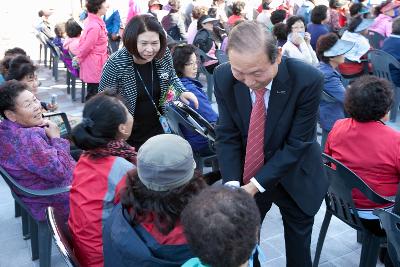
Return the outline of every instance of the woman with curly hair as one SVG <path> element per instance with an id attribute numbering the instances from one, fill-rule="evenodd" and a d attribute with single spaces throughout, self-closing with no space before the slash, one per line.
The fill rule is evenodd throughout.
<path id="1" fill-rule="evenodd" d="M 328 136 L 325 148 L 325 152 L 345 165 L 360 177 L 374 191 L 383 196 L 391 196 L 396 195 L 398 184 L 400 180 L 400 133 L 384 124 L 393 101 L 393 88 L 387 80 L 381 79 L 374 76 L 362 76 L 352 83 L 346 91 L 344 103 L 345 109 L 350 116 L 350 118 L 343 119 L 336 122 Z M 378 218 L 371 213 L 376 208 L 389 208 L 375 203 L 369 200 L 359 192 L 355 191 L 352 195 L 356 207 L 361 218 L 366 227 L 378 235 L 383 235 L 384 231 L 380 228 Z"/>
<path id="2" fill-rule="evenodd" d="M 126 188 L 121 197 L 121 204 L 115 207 L 106 223 L 103 231 L 104 257 L 105 266 L 119 267 L 124 266 L 159 267 L 178 267 L 193 256 L 187 244 L 180 219 L 181 213 L 191 198 L 198 194 L 205 186 L 204 180 L 194 174 L 195 165 L 192 150 L 188 142 L 176 135 L 162 134 L 151 138 L 139 149 L 137 157 L 137 170 L 128 173 Z"/>

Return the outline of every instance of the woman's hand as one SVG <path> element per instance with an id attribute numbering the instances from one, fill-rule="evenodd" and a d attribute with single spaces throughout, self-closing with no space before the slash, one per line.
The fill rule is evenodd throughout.
<path id="1" fill-rule="evenodd" d="M 47 103 L 46 106 L 48 110 L 52 112 L 56 110 L 57 110 L 58 106 L 59 105 L 55 104 Z"/>
<path id="2" fill-rule="evenodd" d="M 310 44 L 311 38 L 311 34 L 307 32 L 305 32 L 304 35 L 304 39 L 307 44 Z"/>
<path id="3" fill-rule="evenodd" d="M 53 122 L 49 120 L 45 120 L 41 126 L 43 126 L 46 134 L 49 138 L 60 138 L 60 130 L 56 123 Z"/>
<path id="4" fill-rule="evenodd" d="M 198 109 L 199 105 L 197 97 L 192 93 L 190 92 L 183 92 L 182 94 L 181 92 L 180 99 L 181 101 L 186 104 L 190 104 L 190 102 L 193 102 L 195 108 Z"/>

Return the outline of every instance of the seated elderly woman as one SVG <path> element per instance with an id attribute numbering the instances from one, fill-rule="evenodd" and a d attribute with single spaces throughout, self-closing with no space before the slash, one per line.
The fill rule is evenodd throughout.
<path id="1" fill-rule="evenodd" d="M 136 161 L 136 154 L 135 149 L 126 143 L 126 139 L 130 136 L 134 119 L 125 106 L 119 99 L 105 91 L 93 97 L 85 104 L 82 122 L 75 127 L 72 132 L 72 138 L 77 147 L 85 151 L 78 161 L 73 174 L 73 180 L 70 195 L 70 214 L 68 223 L 73 239 L 75 254 L 83 266 L 103 266 L 103 254 L 102 231 L 104 223 L 114 206 L 119 200 L 119 190 L 125 185 L 126 173 L 133 168 Z"/>
<path id="2" fill-rule="evenodd" d="M 350 117 L 336 122 L 328 136 L 325 148 L 325 153 L 340 161 L 355 173 L 376 192 L 383 196 L 395 196 L 400 178 L 400 133 L 384 124 L 387 119 L 387 115 L 393 102 L 393 89 L 388 81 L 374 76 L 362 76 L 356 80 L 347 88 L 344 103 L 345 108 Z M 371 212 L 376 208 L 381 207 L 388 208 L 370 201 L 358 191 L 354 191 L 352 195 L 360 217 L 367 228 L 379 235 L 383 235 L 384 231 L 379 227 L 379 221 Z"/>
<path id="3" fill-rule="evenodd" d="M 4 119 L 0 124 L 0 139 L 2 144 L 0 147 L 0 165 L 21 185 L 31 189 L 47 189 L 68 186 L 71 184 L 73 170 L 75 166 L 75 162 L 70 155 L 70 145 L 68 141 L 60 138 L 60 131 L 56 124 L 50 121 L 44 120 L 42 116 L 42 109 L 40 103 L 34 95 L 29 89 L 27 84 L 19 81 L 12 80 L 6 82 L 0 86 L 0 114 Z M 65 193 L 52 197 L 41 197 L 35 198 L 21 197 L 22 201 L 27 205 L 36 220 L 44 220 L 46 207 L 51 205 L 58 209 L 67 218 L 69 211 L 69 194 Z"/>
<path id="4" fill-rule="evenodd" d="M 195 80 L 197 73 L 197 58 L 195 53 L 196 49 L 193 45 L 183 45 L 183 44 L 175 47 L 172 52 L 174 67 L 177 74 L 185 88 L 196 96 L 199 102 L 199 107 L 196 111 L 210 123 L 215 123 L 219 117 L 212 108 L 210 103 L 206 95 L 203 90 L 203 86 L 199 81 Z M 190 144 L 195 153 L 199 153 L 201 156 L 205 156 L 213 154 L 209 147 L 208 140 L 199 134 L 187 129 L 182 129 L 185 138 Z M 190 103 L 191 108 L 195 108 L 193 103 Z"/>
<path id="5" fill-rule="evenodd" d="M 254 198 L 242 189 L 220 185 L 210 187 L 203 190 L 200 194 L 193 198 L 185 208 L 182 214 L 182 223 L 184 227 L 184 231 L 190 247 L 198 258 L 193 258 L 186 262 L 182 267 L 204 267 L 208 266 L 219 267 L 231 266 L 236 267 L 242 267 L 253 266 L 253 257 L 251 257 L 256 247 L 259 253 L 258 239 L 260 227 L 260 215 Z"/>
<path id="6" fill-rule="evenodd" d="M 286 23 L 287 27 L 287 42 L 283 45 L 282 49 L 283 55 L 288 57 L 295 58 L 302 60 L 313 65 L 317 65 L 318 61 L 317 57 L 310 43 L 311 36 L 306 30 L 304 18 L 300 16 L 293 16 L 288 19 Z"/>
<path id="7" fill-rule="evenodd" d="M 191 198 L 199 193 L 205 186 L 203 179 L 194 174 L 195 165 L 191 147 L 187 141 L 177 135 L 163 134 L 148 139 L 139 149 L 137 157 L 137 171 L 128 172 L 127 187 L 121 196 L 121 204 L 115 207 L 105 224 L 103 232 L 104 262 L 105 266 L 119 267 L 124 266 L 159 267 L 178 267 L 194 256 L 187 244 L 180 219 L 181 213 Z"/>
<path id="8" fill-rule="evenodd" d="M 28 56 L 22 55 L 18 55 L 11 60 L 9 64 L 8 74 L 7 72 L 6 80 L 16 80 L 24 82 L 28 84 L 28 90 L 31 91 L 35 96 L 38 92 L 39 82 L 36 73 L 37 68 Z M 46 110 L 54 111 L 58 107 L 50 103 L 45 102 L 41 102 L 42 107 Z"/>
<path id="9" fill-rule="evenodd" d="M 354 45 L 354 43 L 348 41 L 340 40 L 335 33 L 328 33 L 320 37 L 317 43 L 317 52 L 320 62 L 317 67 L 324 75 L 324 92 L 323 96 L 327 96 L 321 98 L 319 110 L 319 122 L 322 129 L 322 134 L 321 147 L 324 148 L 327 136 L 336 120 L 344 118 L 343 104 L 344 100 L 345 89 L 342 83 L 340 73 L 336 70 L 340 64 L 344 63 L 344 54 L 350 50 Z"/>
<path id="10" fill-rule="evenodd" d="M 347 30 L 343 34 L 341 38 L 343 40 L 353 42 L 355 43 L 354 47 L 345 55 L 346 62 L 339 65 L 339 70 L 343 75 L 354 76 L 359 76 L 363 74 L 367 68 L 365 64 L 366 64 L 366 54 L 370 49 L 370 45 L 369 41 L 366 37 L 368 34 L 368 27 L 372 24 L 373 20 L 364 19 L 359 15 L 352 19 Z"/>

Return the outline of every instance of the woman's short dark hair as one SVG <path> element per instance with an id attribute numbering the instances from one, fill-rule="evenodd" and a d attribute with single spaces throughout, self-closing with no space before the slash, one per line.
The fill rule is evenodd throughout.
<path id="1" fill-rule="evenodd" d="M 150 190 L 140 181 L 136 170 L 133 170 L 128 173 L 126 181 L 126 188 L 122 191 L 121 198 L 122 207 L 129 212 L 131 219 L 131 225 L 134 226 L 138 225 L 152 213 L 155 217 L 154 224 L 159 232 L 165 235 L 173 230 L 180 218 L 182 211 L 188 203 L 190 199 L 199 193 L 206 185 L 202 177 L 197 172 L 189 182 L 184 185 L 172 190 L 163 192 Z"/>
<path id="2" fill-rule="evenodd" d="M 359 14 L 361 11 L 363 7 L 364 6 L 360 3 L 354 3 L 350 5 L 349 10 L 350 16 L 353 17 Z"/>
<path id="3" fill-rule="evenodd" d="M 165 33 L 163 28 L 159 22 L 158 22 L 157 18 L 151 15 L 147 14 L 139 15 L 132 18 L 127 25 L 124 32 L 123 37 L 123 44 L 127 49 L 129 53 L 138 58 L 143 58 L 139 54 L 137 48 L 137 44 L 138 36 L 143 33 L 148 31 L 158 33 L 160 42 L 160 49 L 155 58 L 159 59 L 163 57 L 167 48 L 167 41 Z"/>
<path id="4" fill-rule="evenodd" d="M 66 33 L 69 38 L 72 38 L 80 36 L 82 29 L 80 25 L 74 20 L 76 19 L 70 18 L 65 24 L 65 29 Z"/>
<path id="5" fill-rule="evenodd" d="M 390 109 L 393 102 L 394 91 L 392 86 L 389 81 L 370 75 L 363 76 L 355 80 L 346 90 L 344 104 L 345 109 L 350 116 L 357 121 L 362 122 L 377 121 L 384 117 Z"/>
<path id="6" fill-rule="evenodd" d="M 286 22 L 286 26 L 287 34 L 291 33 L 292 31 L 292 27 L 296 22 L 301 21 L 303 24 L 306 30 L 306 26 L 305 22 L 304 17 L 300 16 L 292 16 L 288 18 Z"/>
<path id="7" fill-rule="evenodd" d="M 339 39 L 339 37 L 334 33 L 328 33 L 319 37 L 318 41 L 317 39 L 316 52 L 317 56 L 319 60 L 329 64 L 330 58 L 332 57 L 326 57 L 323 55 L 325 51 L 326 51 L 333 47 Z"/>
<path id="8" fill-rule="evenodd" d="M 188 44 L 181 44 L 175 46 L 172 51 L 173 64 L 174 64 L 175 71 L 178 77 L 184 77 L 184 70 L 185 66 L 188 62 L 192 54 L 196 52 L 196 48 L 194 45 Z"/>
<path id="9" fill-rule="evenodd" d="M 380 4 L 374 8 L 373 12 L 375 16 L 377 16 L 382 13 L 381 10 L 384 7 L 392 2 L 392 0 L 389 0 L 381 2 L 381 4 Z"/>
<path id="10" fill-rule="evenodd" d="M 272 24 L 274 25 L 278 23 L 283 22 L 285 19 L 287 14 L 285 10 L 276 10 L 272 12 L 270 18 Z"/>
<path id="11" fill-rule="evenodd" d="M 317 5 L 319 6 L 315 6 L 311 13 L 311 22 L 315 24 L 321 24 L 323 20 L 324 20 L 328 17 L 327 16 L 328 7 L 324 5 Z"/>
<path id="12" fill-rule="evenodd" d="M 0 114 L 4 119 L 8 119 L 5 115 L 5 110 L 15 111 L 16 99 L 23 91 L 28 90 L 28 85 L 25 83 L 19 81 L 13 80 L 12 80 L 4 82 L 1 86 L 0 84 Z"/>
<path id="13" fill-rule="evenodd" d="M 8 56 L 22 55 L 27 56 L 27 54 L 25 50 L 19 47 L 13 47 L 15 48 L 11 48 L 5 51 L 4 55 L 5 57 Z"/>
<path id="14" fill-rule="evenodd" d="M 98 94 L 85 103 L 83 111 L 82 122 L 75 126 L 72 132 L 72 139 L 77 147 L 83 150 L 89 150 L 101 147 L 105 147 L 110 141 L 115 140 L 118 132 L 118 128 L 120 124 L 126 123 L 127 117 L 126 109 L 120 99 L 110 90 L 107 90 Z"/>
<path id="15" fill-rule="evenodd" d="M 273 34 L 276 38 L 278 40 L 287 40 L 287 33 L 286 24 L 284 23 L 277 23 L 273 28 Z"/>
<path id="16" fill-rule="evenodd" d="M 14 79 L 19 81 L 23 79 L 28 76 L 34 75 L 35 72 L 37 68 L 34 64 L 30 59 L 29 57 L 23 55 L 19 55 L 13 58 L 12 58 L 9 64 L 8 73 L 5 79 L 10 80 Z"/>
<path id="17" fill-rule="evenodd" d="M 361 15 L 360 15 L 353 17 L 350 22 L 348 27 L 348 31 L 354 33 L 355 29 L 362 23 L 363 19 Z"/>
<path id="18" fill-rule="evenodd" d="M 241 15 L 241 14 L 245 7 L 245 2 L 241 1 L 236 1 L 234 2 L 233 3 L 232 8 L 232 12 L 233 14 L 238 16 Z"/>
<path id="19" fill-rule="evenodd" d="M 86 0 L 86 8 L 89 13 L 97 14 L 96 13 L 101 9 L 101 5 L 107 0 Z"/>
<path id="20" fill-rule="evenodd" d="M 208 266 L 219 267 L 235 267 L 240 266 L 248 260 L 258 241 L 258 235 L 260 227 L 260 214 L 255 201 L 250 195 L 240 188 L 233 188 L 221 185 L 207 188 L 191 200 L 182 213 L 181 220 L 184 227 L 184 232 L 189 245 L 195 256 L 199 257 L 202 263 Z"/>

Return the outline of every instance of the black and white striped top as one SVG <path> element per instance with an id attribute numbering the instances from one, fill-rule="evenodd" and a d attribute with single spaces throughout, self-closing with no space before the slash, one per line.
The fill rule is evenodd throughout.
<path id="1" fill-rule="evenodd" d="M 134 116 L 136 104 L 137 96 L 136 76 L 135 75 L 133 56 L 123 47 L 112 55 L 108 60 L 104 66 L 99 86 L 99 92 L 108 89 L 116 90 L 118 94 L 119 94 L 125 99 L 127 107 L 131 114 Z M 171 55 L 169 49 L 167 49 L 164 55 L 160 60 L 156 59 L 154 60 L 157 72 L 160 82 L 161 94 L 160 101 L 160 105 L 164 112 L 164 109 L 165 99 L 169 87 L 175 91 L 175 97 L 178 97 L 182 92 L 186 91 L 176 74 L 174 69 Z"/>

